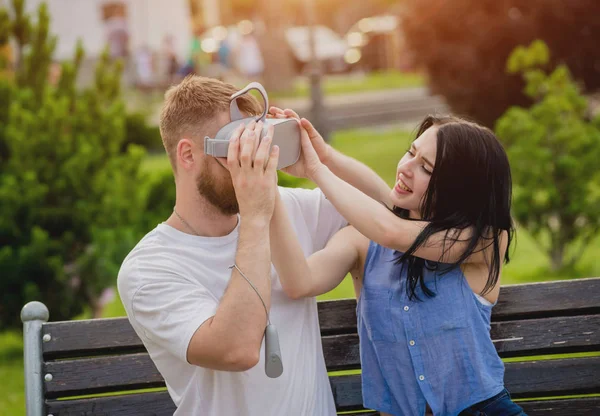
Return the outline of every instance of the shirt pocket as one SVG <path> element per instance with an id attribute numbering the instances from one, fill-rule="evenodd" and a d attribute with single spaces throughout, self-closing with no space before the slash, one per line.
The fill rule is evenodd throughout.
<path id="1" fill-rule="evenodd" d="M 470 323 L 465 305 L 459 301 L 454 301 L 450 299 L 443 299 L 440 297 L 434 297 L 425 300 L 418 306 L 421 310 L 421 316 L 425 318 L 423 324 L 423 329 L 426 334 L 440 334 L 449 331 L 454 331 L 470 327 Z"/>
<path id="2" fill-rule="evenodd" d="M 380 288 L 363 287 L 360 302 L 360 314 L 359 319 L 361 319 L 370 340 L 375 341 L 396 342 L 397 340 L 393 328 L 394 322 L 392 318 L 391 305 L 392 292 L 388 289 Z"/>

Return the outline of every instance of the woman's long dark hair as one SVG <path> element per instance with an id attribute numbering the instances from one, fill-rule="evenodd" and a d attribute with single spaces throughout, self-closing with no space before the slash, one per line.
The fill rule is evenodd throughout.
<path id="1" fill-rule="evenodd" d="M 467 247 L 457 261 L 444 268 L 442 274 L 458 267 L 472 254 L 492 246 L 492 255 L 489 267 L 490 272 L 482 295 L 491 291 L 498 281 L 501 263 L 500 248 L 500 236 L 503 230 L 508 232 L 508 242 L 503 261 L 509 262 L 509 248 L 515 231 L 510 213 L 512 186 L 510 167 L 506 153 L 493 132 L 486 128 L 458 118 L 428 116 L 418 127 L 417 138 L 432 126 L 437 127 L 437 149 L 435 165 L 428 188 L 421 202 L 421 219 L 430 222 L 418 236 L 410 248 L 395 261 L 408 269 L 406 289 L 410 299 L 419 299 L 416 290 L 418 285 L 427 297 L 436 296 L 424 283 L 424 267 L 434 269 L 439 266 L 414 256 L 415 251 L 426 244 L 429 237 L 438 232 L 446 232 L 439 263 L 444 263 L 444 255 L 457 241 L 468 241 Z M 393 212 L 401 218 L 409 218 L 409 211 L 395 206 Z M 471 229 L 468 240 L 460 240 L 455 230 Z"/>

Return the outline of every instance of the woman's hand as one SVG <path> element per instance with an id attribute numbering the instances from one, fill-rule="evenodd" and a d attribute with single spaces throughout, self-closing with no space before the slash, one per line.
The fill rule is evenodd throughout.
<path id="1" fill-rule="evenodd" d="M 304 130 L 308 133 L 308 137 L 322 164 L 327 164 L 331 158 L 332 150 L 331 146 L 326 143 L 323 138 L 310 122 L 306 119 L 301 119 L 297 113 L 290 109 L 283 110 L 277 107 L 270 107 L 269 114 L 272 118 L 294 118 L 298 120 L 302 130 Z M 296 177 L 310 177 L 306 171 L 303 154 L 301 154 L 300 159 L 294 164 L 281 170 Z"/>

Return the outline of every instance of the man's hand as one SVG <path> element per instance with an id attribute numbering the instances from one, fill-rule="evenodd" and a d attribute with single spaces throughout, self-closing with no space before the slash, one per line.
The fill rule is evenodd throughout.
<path id="1" fill-rule="evenodd" d="M 277 107 L 272 106 L 269 110 L 270 115 L 275 118 L 294 118 L 299 120 L 302 128 L 308 133 L 308 137 L 321 162 L 326 165 L 329 163 L 333 151 L 330 145 L 327 144 L 322 137 L 314 127 L 308 120 L 303 118 L 301 119 L 297 113 L 290 109 L 283 110 Z M 302 153 L 298 161 L 294 164 L 281 170 L 294 176 L 307 178 L 308 176 L 305 166 L 305 159 L 303 153 Z"/>
<path id="2" fill-rule="evenodd" d="M 240 210 L 240 216 L 245 220 L 249 218 L 258 220 L 268 224 L 273 213 L 276 193 L 277 191 L 276 170 L 279 154 L 279 148 L 274 145 L 269 155 L 273 134 L 273 127 L 270 127 L 257 148 L 257 144 L 263 127 L 263 122 L 251 122 L 247 127 L 236 129 L 231 137 L 228 149 L 227 166 L 230 172 Z"/>

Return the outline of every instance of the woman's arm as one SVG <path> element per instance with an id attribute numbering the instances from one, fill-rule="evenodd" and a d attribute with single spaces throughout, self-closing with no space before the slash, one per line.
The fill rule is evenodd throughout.
<path id="1" fill-rule="evenodd" d="M 278 273 L 284 292 L 291 298 L 295 299 L 320 295 L 329 291 L 339 285 L 348 272 L 352 270 L 358 262 L 359 256 L 358 248 L 361 240 L 369 242 L 352 227 L 346 227 L 335 234 L 324 248 L 306 259 L 290 222 L 284 205 L 279 196 L 277 196 L 274 213 L 271 221 L 270 234 L 272 261 Z"/>
<path id="2" fill-rule="evenodd" d="M 424 221 L 414 221 L 399 218 L 383 205 L 338 177 L 324 164 L 320 160 L 306 131 L 302 135 L 302 149 L 307 176 L 314 181 L 342 216 L 363 235 L 383 246 L 404 252 L 410 248 L 418 236 L 428 223 Z M 472 230 L 468 229 L 461 230 L 456 229 L 448 231 L 448 236 L 446 231 L 433 234 L 414 254 L 419 257 L 434 261 L 441 261 L 451 263 L 459 259 L 467 247 Z M 480 250 L 476 250 L 466 261 L 476 263 L 485 262 L 491 240 L 480 244 Z M 448 244 L 447 236 L 457 242 L 453 244 Z"/>
<path id="3" fill-rule="evenodd" d="M 311 179 L 315 182 L 341 215 L 362 234 L 383 246 L 403 252 L 407 251 L 428 223 L 424 221 L 417 221 L 402 219 L 379 203 L 336 176 L 326 167 L 326 166 L 322 166 Z M 448 236 L 457 242 L 450 245 L 446 239 L 446 231 L 435 233 L 425 242 L 413 255 L 432 261 L 443 261 L 449 263 L 457 261 L 466 249 L 471 235 L 471 230 L 467 229 L 462 230 L 451 229 Z M 485 261 L 483 251 L 479 250 L 473 253 L 467 262 L 478 262 Z"/>

